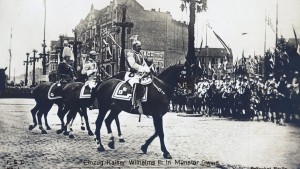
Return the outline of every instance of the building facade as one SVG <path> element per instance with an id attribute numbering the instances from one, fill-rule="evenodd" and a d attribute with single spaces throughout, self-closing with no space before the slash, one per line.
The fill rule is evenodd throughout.
<path id="1" fill-rule="evenodd" d="M 97 51 L 97 59 L 100 63 L 102 68 L 104 68 L 109 74 L 113 75 L 119 71 L 120 64 L 121 38 L 120 28 L 116 27 L 114 23 L 122 22 L 123 13 L 122 12 L 122 4 L 126 2 L 127 9 L 126 16 L 126 21 L 134 24 L 133 28 L 127 29 L 125 41 L 125 50 L 130 50 L 132 46 L 131 45 L 133 40 L 130 38 L 134 35 L 138 35 L 138 40 L 142 41 L 143 54 L 149 57 L 153 58 L 155 64 L 161 68 L 164 68 L 176 63 L 184 60 L 187 52 L 187 40 L 188 35 L 187 24 L 180 22 L 174 20 L 169 12 L 161 12 L 154 9 L 148 11 L 135 0 L 112 0 L 108 6 L 100 10 L 95 9 L 92 4 L 89 14 L 83 19 L 80 22 L 75 28 L 78 32 L 79 40 L 83 42 L 82 45 L 80 58 L 84 58 L 90 51 Z"/>

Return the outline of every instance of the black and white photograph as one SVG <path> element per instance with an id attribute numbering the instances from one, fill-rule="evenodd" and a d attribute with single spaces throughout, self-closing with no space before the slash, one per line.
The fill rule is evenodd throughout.
<path id="1" fill-rule="evenodd" d="M 7 169 L 40 168 L 55 169 L 133 168 L 158 169 L 162 168 L 185 169 L 211 168 L 234 169 L 300 169 L 300 0 L 0 0 L 0 1 L 0 168 Z"/>

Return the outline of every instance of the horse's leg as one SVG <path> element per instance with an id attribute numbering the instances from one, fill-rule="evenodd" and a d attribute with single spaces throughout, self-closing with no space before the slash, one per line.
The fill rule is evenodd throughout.
<path id="1" fill-rule="evenodd" d="M 49 103 L 51 104 L 47 104 L 43 105 L 43 106 L 37 114 L 38 118 L 39 129 L 40 129 L 42 134 L 47 134 L 47 133 L 43 128 L 41 118 L 42 120 L 42 115 L 46 113 L 48 113 L 51 108 L 53 104 L 54 103 Z"/>
<path id="2" fill-rule="evenodd" d="M 119 119 L 117 115 L 115 118 L 115 120 L 118 132 L 119 140 L 119 142 L 125 142 L 124 138 L 123 137 L 121 132 Z"/>
<path id="3" fill-rule="evenodd" d="M 163 157 L 166 159 L 172 159 L 172 158 L 170 154 L 167 150 L 165 144 L 164 139 L 163 122 L 162 116 L 153 116 L 155 130 L 156 132 L 159 137 L 161 146 L 161 150 L 163 153 Z"/>
<path id="4" fill-rule="evenodd" d="M 74 138 L 73 132 L 72 125 L 76 117 L 78 110 L 79 109 L 73 108 L 72 108 L 68 114 L 67 117 L 67 121 L 64 133 L 64 135 L 69 135 L 69 138 Z"/>
<path id="5" fill-rule="evenodd" d="M 51 130 L 50 126 L 49 125 L 47 120 L 47 116 L 49 112 L 50 111 L 46 111 L 44 115 L 45 124 L 46 128 L 46 130 Z"/>
<path id="6" fill-rule="evenodd" d="M 59 106 L 59 109 L 58 114 L 57 114 L 61 122 L 61 129 L 57 130 L 58 131 L 55 133 L 60 134 L 65 130 L 65 126 L 66 127 L 64 122 L 64 118 L 66 114 L 70 109 L 67 107 L 65 106 L 64 108 L 61 104 L 61 106 Z"/>
<path id="7" fill-rule="evenodd" d="M 95 133 L 97 146 L 99 143 L 99 147 L 96 149 L 101 152 L 105 151 L 105 150 L 102 144 L 101 139 L 101 135 L 100 131 L 102 126 L 103 121 L 108 110 L 109 109 L 104 105 L 99 107 L 99 112 L 95 123 L 96 125 Z M 100 104 L 99 102 L 98 104 Z M 105 108 L 103 107 L 105 106 Z"/>
<path id="8" fill-rule="evenodd" d="M 37 102 L 35 106 L 31 111 L 31 112 L 33 119 L 33 125 L 29 125 L 29 130 L 30 130 L 34 129 L 37 125 L 36 114 L 39 110 L 39 105 Z"/>
<path id="9" fill-rule="evenodd" d="M 105 122 L 107 129 L 108 133 L 110 136 L 108 146 L 112 149 L 116 148 L 114 146 L 114 137 L 112 132 L 111 125 L 112 121 L 116 118 L 121 111 L 116 109 L 117 108 L 112 108 L 108 116 L 105 120 Z"/>
<path id="10" fill-rule="evenodd" d="M 91 130 L 89 124 L 89 122 L 87 112 L 87 108 L 86 107 L 82 107 L 81 110 L 82 110 L 81 114 L 82 112 L 81 117 L 81 124 L 83 125 L 84 124 L 83 121 L 82 117 L 83 115 L 86 124 L 87 132 L 88 130 L 88 135 L 93 136 L 94 134 Z M 81 128 L 82 130 L 84 126 L 81 126 Z"/>

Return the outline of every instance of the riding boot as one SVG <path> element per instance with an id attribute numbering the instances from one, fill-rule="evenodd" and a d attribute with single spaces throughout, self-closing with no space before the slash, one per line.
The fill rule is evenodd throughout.
<path id="1" fill-rule="evenodd" d="M 89 104 L 89 110 L 92 110 L 96 107 L 94 106 L 95 94 L 96 88 L 92 88 L 91 92 L 91 96 Z"/>
<path id="2" fill-rule="evenodd" d="M 131 112 L 134 114 L 139 114 L 138 108 L 139 108 L 137 104 L 136 92 L 136 88 L 137 84 L 133 84 L 132 95 L 132 105 Z"/>

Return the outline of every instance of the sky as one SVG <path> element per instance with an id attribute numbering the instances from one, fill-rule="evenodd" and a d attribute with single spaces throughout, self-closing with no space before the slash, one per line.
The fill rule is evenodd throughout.
<path id="1" fill-rule="evenodd" d="M 264 51 L 265 27 L 265 16 L 270 17 L 274 31 L 276 24 L 276 0 L 207 0 L 208 8 L 206 12 L 196 14 L 195 46 L 200 48 L 201 40 L 210 47 L 222 47 L 210 28 L 206 29 L 207 22 L 213 30 L 219 35 L 232 50 L 235 59 L 241 56 L 243 50 L 246 56 L 255 54 L 259 55 L 263 55 Z M 25 70 L 23 62 L 26 58 L 27 51 L 33 56 L 32 50 L 35 49 L 42 53 L 42 48 L 44 29 L 44 0 L 0 0 L 0 68 L 8 67 L 9 63 L 9 53 L 8 49 L 12 49 L 12 61 L 11 76 L 15 75 L 24 74 Z M 49 46 L 51 40 L 58 40 L 59 35 L 66 34 L 73 37 L 72 29 L 78 24 L 80 20 L 85 18 L 89 12 L 93 3 L 95 9 L 101 9 L 109 5 L 110 0 L 46 0 L 46 44 Z M 286 38 L 294 38 L 293 27 L 300 38 L 300 12 L 299 8 L 300 4 L 300 0 L 278 0 L 278 36 L 282 36 Z M 169 11 L 175 20 L 188 22 L 189 11 L 180 12 L 181 0 L 137 0 L 147 11 L 153 8 L 162 12 Z M 274 50 L 275 40 L 275 32 L 273 32 L 271 27 L 266 25 L 266 37 L 267 49 Z M 41 60 L 36 66 L 41 68 Z M 248 33 L 243 36 L 242 33 Z M 207 42 L 206 39 L 206 31 L 207 33 Z M 29 67 L 30 71 L 33 68 Z M 12 39 L 10 38 L 12 32 Z"/>

